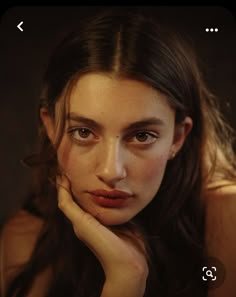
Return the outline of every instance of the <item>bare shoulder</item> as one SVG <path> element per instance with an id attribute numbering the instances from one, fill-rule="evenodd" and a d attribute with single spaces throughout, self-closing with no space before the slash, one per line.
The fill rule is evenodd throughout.
<path id="1" fill-rule="evenodd" d="M 37 239 L 43 226 L 43 221 L 27 212 L 22 210 L 20 211 L 6 222 L 3 228 L 1 233 L 0 250 L 0 255 L 1 259 L 0 261 L 1 287 L 5 287 L 8 282 L 18 271 L 30 258 L 34 248 Z"/>
<path id="2" fill-rule="evenodd" d="M 208 190 L 206 202 L 206 248 L 208 255 L 218 258 L 222 262 L 225 267 L 226 273 L 226 277 L 224 282 L 221 287 L 213 290 L 209 293 L 209 296 L 216 297 L 220 297 L 227 296 L 232 297 L 236 296 L 235 278 L 236 272 L 236 228 L 235 230 L 236 222 L 236 182 L 234 183 L 229 183 L 222 186 L 213 188 Z"/>
<path id="3" fill-rule="evenodd" d="M 29 258 L 39 234 L 43 225 L 43 221 L 27 212 L 22 210 L 20 211 L 13 217 L 8 220 L 3 228 L 2 233 L 2 245 L 4 254 L 4 258 L 5 262 L 8 266 L 25 263 Z"/>
<path id="4" fill-rule="evenodd" d="M 222 185 L 218 187 L 212 188 L 209 189 L 206 196 L 206 206 L 207 222 L 212 221 L 210 220 L 215 220 L 218 222 L 217 226 L 222 224 L 224 225 L 231 222 L 231 220 L 235 220 L 236 223 L 236 182 L 234 183 L 230 183 Z"/>

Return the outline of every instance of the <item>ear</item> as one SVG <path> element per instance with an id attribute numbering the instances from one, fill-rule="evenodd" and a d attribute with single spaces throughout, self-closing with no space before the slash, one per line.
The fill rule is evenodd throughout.
<path id="1" fill-rule="evenodd" d="M 169 159 L 173 159 L 178 152 L 181 148 L 182 147 L 187 136 L 191 130 L 192 129 L 193 123 L 192 119 L 189 117 L 185 117 L 185 119 L 180 123 L 175 125 L 175 129 L 173 138 L 173 142 L 170 149 Z"/>
<path id="2" fill-rule="evenodd" d="M 43 107 L 41 108 L 40 109 L 40 117 L 43 123 L 46 130 L 48 136 L 52 144 L 53 142 L 54 144 L 55 134 L 55 129 L 54 122 L 47 109 Z"/>

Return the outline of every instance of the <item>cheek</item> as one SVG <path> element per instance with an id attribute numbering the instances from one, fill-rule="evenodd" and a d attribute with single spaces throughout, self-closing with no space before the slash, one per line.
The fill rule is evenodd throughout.
<path id="1" fill-rule="evenodd" d="M 79 154 L 77 154 L 75 148 L 72 144 L 65 140 L 63 141 L 62 141 L 58 149 L 57 153 L 57 157 L 60 168 L 62 168 L 63 172 L 68 174 L 71 173 L 75 172 L 82 166 L 78 166 L 79 163 L 81 165 Z"/>
<path id="2" fill-rule="evenodd" d="M 57 158 L 60 168 L 64 171 L 62 172 L 66 172 L 68 168 L 69 168 L 71 163 L 74 163 L 72 162 L 71 161 L 71 152 L 72 148 L 70 146 L 66 145 L 66 142 L 62 140 L 62 141 L 58 149 L 57 154 Z"/>
<path id="3" fill-rule="evenodd" d="M 93 162 L 91 162 L 91 158 L 90 157 L 85 155 L 79 149 L 78 151 L 78 147 L 65 140 L 61 144 L 58 149 L 57 156 L 59 165 L 62 170 L 71 180 L 71 181 L 76 180 L 78 180 L 78 176 L 83 177 L 83 176 L 87 176 L 92 170 Z"/>
<path id="4" fill-rule="evenodd" d="M 154 180 L 156 181 L 161 180 L 164 174 L 166 165 L 168 160 L 166 155 L 162 155 L 155 158 L 153 158 L 145 161 L 141 168 L 139 169 L 142 174 L 142 178 L 144 182 L 145 181 L 149 182 Z"/>

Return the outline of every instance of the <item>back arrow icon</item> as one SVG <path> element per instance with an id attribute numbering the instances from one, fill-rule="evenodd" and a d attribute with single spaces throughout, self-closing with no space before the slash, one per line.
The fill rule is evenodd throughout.
<path id="1" fill-rule="evenodd" d="M 23 28 L 21 28 L 22 23 L 23 25 L 23 20 L 22 22 L 20 22 L 17 26 L 20 31 L 23 31 Z"/>

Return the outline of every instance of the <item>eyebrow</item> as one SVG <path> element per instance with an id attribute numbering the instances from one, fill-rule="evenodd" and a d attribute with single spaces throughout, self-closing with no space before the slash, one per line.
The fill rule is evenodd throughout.
<path id="1" fill-rule="evenodd" d="M 163 120 L 159 118 L 155 117 L 151 117 L 149 118 L 145 118 L 139 121 L 134 122 L 126 126 L 123 130 L 130 130 L 140 128 L 142 128 L 146 126 L 154 125 L 161 126 L 165 126 L 165 124 Z M 72 112 L 67 114 L 66 119 L 69 120 L 83 123 L 87 125 L 92 126 L 99 130 L 103 130 L 104 128 L 103 126 L 92 119 L 85 117 L 75 113 Z"/>

